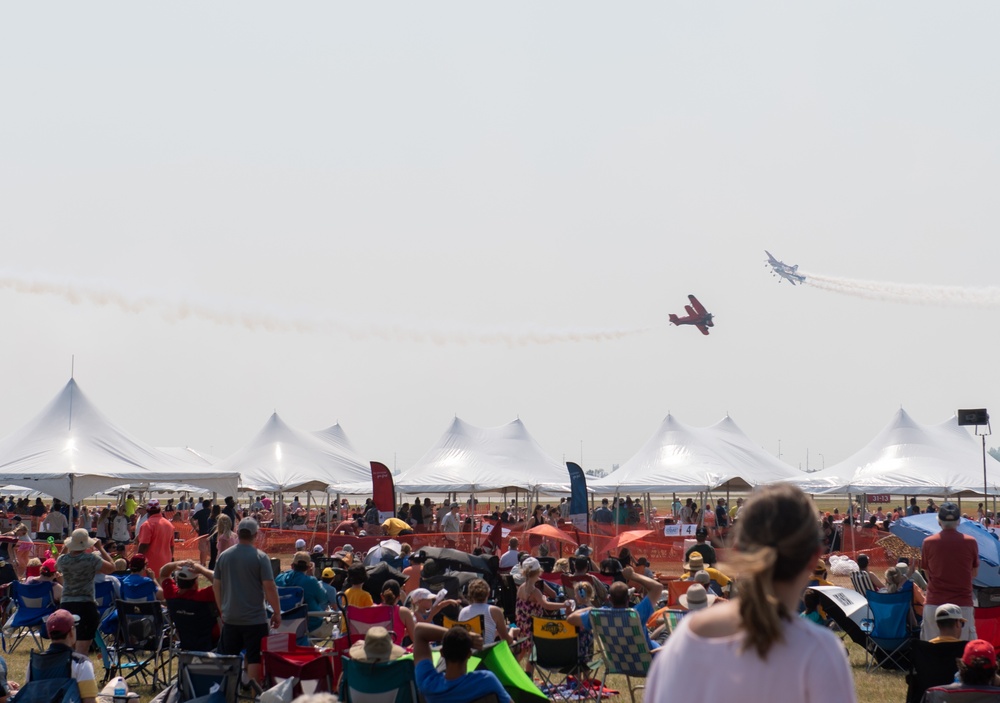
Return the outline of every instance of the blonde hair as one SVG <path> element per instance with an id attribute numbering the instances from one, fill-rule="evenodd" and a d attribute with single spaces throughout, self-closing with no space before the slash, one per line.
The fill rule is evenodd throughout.
<path id="1" fill-rule="evenodd" d="M 216 523 L 216 533 L 227 535 L 234 530 L 232 520 L 228 515 L 223 513 L 218 516 Z"/>
<path id="2" fill-rule="evenodd" d="M 889 567 L 884 574 L 885 578 L 885 587 L 887 593 L 895 593 L 899 591 L 900 583 L 898 578 L 900 574 L 899 570 L 895 567 Z"/>
<path id="3" fill-rule="evenodd" d="M 585 581 L 578 581 L 573 584 L 574 594 L 579 590 L 583 590 L 586 594 L 589 600 L 593 601 L 596 596 L 596 592 L 592 583 Z"/>
<path id="4" fill-rule="evenodd" d="M 553 569 L 553 573 L 568 573 L 569 569 L 569 562 L 568 558 L 563 557 L 558 559 L 554 564 Z"/>
<path id="5" fill-rule="evenodd" d="M 31 557 L 27 563 L 26 567 L 33 567 L 38 566 L 39 568 L 42 564 L 42 561 L 36 557 Z"/>
<path id="6" fill-rule="evenodd" d="M 737 564 L 741 568 L 739 611 L 746 637 L 744 649 L 755 649 L 760 659 L 765 659 L 772 646 L 782 639 L 782 620 L 791 621 L 793 615 L 775 594 L 774 584 L 792 581 L 813 563 L 821 540 L 821 532 L 810 499 L 798 488 L 786 483 L 762 488 L 745 503 L 736 527 Z"/>

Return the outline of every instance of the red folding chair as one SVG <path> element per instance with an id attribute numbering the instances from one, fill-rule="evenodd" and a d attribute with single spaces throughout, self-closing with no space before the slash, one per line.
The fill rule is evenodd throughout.
<path id="1" fill-rule="evenodd" d="M 996 648 L 1000 648 L 1000 607 L 978 607 L 974 609 L 974 615 L 977 637 L 991 643 Z"/>
<path id="2" fill-rule="evenodd" d="M 679 605 L 679 600 L 680 596 L 686 594 L 688 590 L 696 581 L 671 581 L 667 583 L 668 599 L 667 603 L 668 607 L 674 607 Z"/>
<path id="3" fill-rule="evenodd" d="M 294 633 L 278 633 L 262 639 L 262 665 L 265 689 L 294 676 L 298 681 L 293 690 L 295 696 L 317 692 L 334 692 L 339 673 L 336 668 L 333 652 L 329 650 L 321 651 L 316 648 L 296 645 Z"/>
<path id="4" fill-rule="evenodd" d="M 381 604 L 367 607 L 347 606 L 346 612 L 348 644 L 351 645 L 359 641 L 363 641 L 368 630 L 373 627 L 380 626 L 385 628 L 392 633 L 394 644 L 401 645 L 407 634 L 406 628 L 399 615 L 399 607 Z"/>

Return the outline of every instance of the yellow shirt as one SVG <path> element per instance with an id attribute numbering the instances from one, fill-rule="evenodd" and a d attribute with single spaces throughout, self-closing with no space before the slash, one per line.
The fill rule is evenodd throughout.
<path id="1" fill-rule="evenodd" d="M 383 530 L 391 537 L 397 537 L 402 530 L 408 530 L 412 529 L 408 523 L 400 519 L 394 517 L 390 517 L 383 522 L 382 525 Z"/>
<path id="2" fill-rule="evenodd" d="M 125 515 L 130 518 L 136 511 L 137 506 L 137 502 L 133 499 L 127 499 L 124 504 L 125 510 Z"/>
<path id="3" fill-rule="evenodd" d="M 360 586 L 353 586 L 344 591 L 344 595 L 348 605 L 359 607 L 371 607 L 374 603 L 371 595 Z"/>
<path id="4" fill-rule="evenodd" d="M 720 587 L 724 588 L 730 584 L 731 579 L 721 572 L 714 568 L 708 567 L 704 569 L 709 575 L 711 580 L 716 582 Z M 692 576 L 690 572 L 684 572 L 682 576 L 682 580 L 691 580 Z"/>

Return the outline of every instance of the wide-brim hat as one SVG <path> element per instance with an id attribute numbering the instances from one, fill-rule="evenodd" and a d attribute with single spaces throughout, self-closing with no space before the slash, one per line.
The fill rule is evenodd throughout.
<path id="1" fill-rule="evenodd" d="M 704 556 L 699 552 L 692 552 L 688 558 L 688 562 L 683 565 L 686 571 L 697 571 L 705 568 Z"/>
<path id="2" fill-rule="evenodd" d="M 717 596 L 708 592 L 700 583 L 694 583 L 685 594 L 682 594 L 678 599 L 679 603 L 685 609 L 693 611 L 709 607 L 715 602 Z"/>
<path id="3" fill-rule="evenodd" d="M 90 538 L 87 530 L 83 528 L 79 528 L 74 530 L 69 540 L 64 543 L 64 547 L 66 551 L 73 552 L 83 551 L 94 546 L 97 542 L 95 538 Z"/>
<path id="4" fill-rule="evenodd" d="M 391 635 L 385 627 L 376 626 L 368 630 L 363 641 L 356 642 L 349 650 L 348 654 L 353 660 L 369 663 L 387 662 L 397 659 L 405 653 L 404 648 L 393 643 Z"/>

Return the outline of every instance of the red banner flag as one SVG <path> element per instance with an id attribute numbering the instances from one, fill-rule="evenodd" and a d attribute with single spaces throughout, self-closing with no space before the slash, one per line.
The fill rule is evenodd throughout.
<path id="1" fill-rule="evenodd" d="M 384 464 L 372 461 L 371 466 L 373 489 L 373 499 L 382 520 L 395 516 L 396 510 L 394 484 L 391 472 Z"/>

